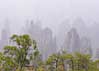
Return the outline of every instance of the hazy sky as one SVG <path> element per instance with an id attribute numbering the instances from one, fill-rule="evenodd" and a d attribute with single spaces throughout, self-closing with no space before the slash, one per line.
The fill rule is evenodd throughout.
<path id="1" fill-rule="evenodd" d="M 24 23 L 23 19 L 24 20 L 26 20 L 28 18 L 38 19 L 42 21 L 43 26 L 47 26 L 51 27 L 54 31 L 54 32 L 56 31 L 59 24 L 67 18 L 75 18 L 77 16 L 81 16 L 86 19 L 91 20 L 93 20 L 98 21 L 99 15 L 99 0 L 0 0 L 0 17 L 1 21 L 3 18 L 3 20 L 7 18 L 9 18 L 12 23 L 12 26 L 16 25 L 15 26 L 15 28 L 18 27 L 18 24 L 22 23 L 20 22 Z M 0 25 L 2 24 L 1 22 Z"/>

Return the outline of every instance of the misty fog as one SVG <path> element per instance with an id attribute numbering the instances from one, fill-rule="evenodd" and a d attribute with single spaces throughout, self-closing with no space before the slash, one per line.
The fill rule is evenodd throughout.
<path id="1" fill-rule="evenodd" d="M 49 54 L 51 54 L 60 50 L 66 49 L 70 50 L 67 52 L 73 52 L 72 50 L 75 49 L 75 51 L 79 51 L 84 48 L 82 47 L 84 46 L 86 47 L 85 50 L 87 50 L 87 48 L 91 50 L 89 52 L 87 51 L 88 54 L 92 54 L 93 58 L 98 57 L 96 55 L 99 50 L 96 49 L 99 49 L 99 30 L 99 8 L 98 10 L 99 5 L 99 1 L 97 0 L 0 0 L 0 36 L 1 38 L 0 43 L 1 47 L 0 48 L 6 44 L 8 44 L 8 40 L 11 34 L 22 34 L 26 33 L 31 35 L 38 43 L 39 48 L 40 47 L 44 47 L 45 46 L 49 48 L 46 48 L 40 49 L 42 54 L 46 54 L 44 55 L 45 59 Z M 75 47 L 74 49 L 73 46 L 74 45 Z M 84 53 L 85 51 L 81 51 Z M 77 43 L 78 41 L 79 43 L 79 44 Z M 71 50 L 70 48 L 73 48 Z M 46 41 L 46 46 L 45 44 Z M 80 48 L 78 47 L 81 46 Z M 67 47 L 69 48 L 65 48 L 66 47 Z M 50 48 L 51 47 L 53 48 Z"/>

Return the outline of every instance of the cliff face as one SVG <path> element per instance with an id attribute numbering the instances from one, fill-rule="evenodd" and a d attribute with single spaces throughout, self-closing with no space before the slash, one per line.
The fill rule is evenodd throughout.
<path id="1" fill-rule="evenodd" d="M 80 52 L 80 39 L 78 34 L 76 30 L 76 29 L 73 28 L 67 33 L 65 41 L 63 45 L 63 47 L 67 52 L 72 53 L 76 52 Z"/>
<path id="2" fill-rule="evenodd" d="M 81 39 L 81 47 L 80 52 L 84 54 L 88 54 L 92 55 L 93 53 L 92 52 L 92 48 L 90 39 L 86 38 L 88 37 L 84 37 L 82 38 Z"/>
<path id="3" fill-rule="evenodd" d="M 82 37 L 80 38 L 76 29 L 74 28 L 73 28 L 68 32 L 67 33 L 64 44 L 63 43 L 62 49 L 68 52 L 69 53 L 73 53 L 77 52 L 85 54 L 89 54 L 92 55 L 92 50 L 91 43 L 90 39 L 89 39 L 86 37 Z"/>
<path id="4" fill-rule="evenodd" d="M 0 47 L 0 51 L 2 51 L 2 48 L 5 48 L 3 47 L 9 44 L 10 34 L 10 25 L 8 24 L 10 24 L 8 20 L 8 18 L 5 22 L 4 27 L 1 32 Z"/>
<path id="5" fill-rule="evenodd" d="M 28 28 L 29 29 L 25 29 L 28 30 L 26 32 L 35 40 L 36 40 L 38 48 L 39 48 L 41 55 L 42 53 L 42 58 L 45 60 L 48 56 L 56 52 L 57 50 L 56 49 L 57 45 L 56 44 L 56 40 L 53 36 L 52 30 L 48 28 L 43 28 L 37 24 L 36 24 L 32 22 L 31 22 L 27 24 L 30 24 Z"/>

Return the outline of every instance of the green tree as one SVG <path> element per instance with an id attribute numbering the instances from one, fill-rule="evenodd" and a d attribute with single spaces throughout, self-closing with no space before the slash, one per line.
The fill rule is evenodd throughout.
<path id="1" fill-rule="evenodd" d="M 41 56 L 37 47 L 37 43 L 34 41 L 33 40 L 34 47 L 33 51 L 34 50 L 30 55 L 30 60 L 35 70 L 36 71 L 37 71 L 37 69 L 40 65 L 41 63 L 42 65 L 42 60 L 40 56 Z"/>
<path id="2" fill-rule="evenodd" d="M 48 69 L 51 71 L 57 71 L 58 63 L 58 57 L 60 57 L 56 54 L 51 55 L 47 60 L 46 63 L 48 65 Z"/>
<path id="3" fill-rule="evenodd" d="M 29 57 L 30 59 L 28 52 L 29 54 L 29 50 L 31 46 L 33 49 L 34 50 L 36 50 L 37 47 L 35 47 L 36 43 L 35 45 L 34 40 L 31 39 L 29 35 L 13 35 L 11 38 L 11 43 L 12 41 L 15 45 L 16 43 L 16 46 L 5 46 L 4 51 L 5 55 L 8 57 L 9 57 L 14 60 L 14 61 L 16 65 L 19 69 L 20 71 L 24 70 L 24 67 L 28 64 L 30 63 Z M 36 54 L 36 53 L 37 52 L 33 53 Z M 33 52 L 33 51 L 32 50 L 32 52 Z M 38 50 L 38 52 L 39 52 L 39 51 Z"/>

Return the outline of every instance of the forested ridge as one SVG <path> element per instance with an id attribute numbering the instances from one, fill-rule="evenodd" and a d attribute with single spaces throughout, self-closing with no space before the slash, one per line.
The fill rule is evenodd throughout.
<path id="1" fill-rule="evenodd" d="M 0 52 L 0 71 L 99 71 L 99 60 L 92 60 L 90 55 L 86 54 L 82 54 L 78 52 L 75 52 L 74 54 L 70 53 L 72 54 L 65 52 L 67 51 L 63 51 L 63 50 L 58 52 L 51 55 L 45 60 L 42 59 L 42 54 L 40 53 L 38 48 L 37 45 L 36 41 L 32 39 L 31 38 L 30 36 L 26 34 L 22 35 L 17 35 L 15 34 L 11 36 L 10 41 L 11 42 L 13 42 L 13 44 L 7 45 L 4 47 L 2 52 Z"/>

